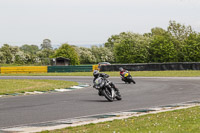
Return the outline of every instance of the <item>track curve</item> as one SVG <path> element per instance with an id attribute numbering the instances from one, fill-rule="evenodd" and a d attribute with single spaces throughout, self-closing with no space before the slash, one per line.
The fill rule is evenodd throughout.
<path id="1" fill-rule="evenodd" d="M 142 78 L 144 77 L 134 78 L 137 84 L 125 84 L 121 81 L 119 77 L 111 77 L 110 80 L 113 81 L 120 90 L 123 100 L 121 101 L 109 102 L 103 97 L 98 96 L 97 91 L 91 87 L 83 88 L 85 89 L 70 91 L 72 92 L 52 93 L 39 95 L 21 96 L 12 97 L 6 98 L 0 98 L 0 128 L 26 124 L 57 120 L 84 116 L 119 111 L 151 107 L 162 105 L 184 102 L 194 100 L 199 98 L 200 94 L 200 78 L 161 78 Z M 70 77 L 64 76 L 28 76 L 1 76 L 0 79 L 41 79 L 64 80 L 73 81 L 92 84 L 92 80 L 93 78 L 89 76 L 85 77 L 74 76 Z"/>

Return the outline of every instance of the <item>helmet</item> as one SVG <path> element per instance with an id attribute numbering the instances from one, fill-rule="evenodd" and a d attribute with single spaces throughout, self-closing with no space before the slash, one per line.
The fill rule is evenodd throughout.
<path id="1" fill-rule="evenodd" d="M 99 74 L 99 71 L 98 70 L 94 70 L 93 72 L 93 76 L 95 76 Z"/>
<path id="2" fill-rule="evenodd" d="M 119 71 L 123 71 L 123 68 L 121 67 L 120 66 Z"/>

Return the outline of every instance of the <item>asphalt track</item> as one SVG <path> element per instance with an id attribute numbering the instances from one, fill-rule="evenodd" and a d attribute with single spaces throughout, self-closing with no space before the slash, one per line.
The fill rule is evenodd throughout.
<path id="1" fill-rule="evenodd" d="M 133 109 L 137 109 L 153 107 L 162 105 L 166 105 L 183 102 L 195 100 L 200 98 L 200 77 L 194 78 L 145 78 L 141 77 L 135 78 L 136 84 L 126 84 L 121 81 L 119 77 L 111 77 L 110 80 L 113 81 L 120 90 L 123 99 L 120 101 L 109 102 L 103 97 L 98 96 L 97 91 L 90 86 L 83 89 L 66 92 L 61 92 L 44 94 L 24 96 L 16 96 L 12 97 L 0 98 L 0 128 L 9 127 L 20 125 L 43 122 L 77 117 L 99 114 L 112 112 L 123 111 Z M 62 80 L 75 81 L 83 83 L 87 83 L 92 84 L 92 77 L 76 77 L 59 76 L 55 77 L 45 76 L 36 77 L 38 76 L 10 77 L 12 76 L 6 77 L 0 76 L 0 79 L 45 79 Z"/>

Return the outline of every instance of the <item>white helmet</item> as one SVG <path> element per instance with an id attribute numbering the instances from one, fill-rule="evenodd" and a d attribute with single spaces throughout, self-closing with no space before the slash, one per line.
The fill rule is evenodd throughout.
<path id="1" fill-rule="evenodd" d="M 123 68 L 121 67 L 118 69 L 121 71 L 123 71 Z"/>
<path id="2" fill-rule="evenodd" d="M 99 74 L 99 71 L 98 70 L 94 70 L 93 72 L 93 76 L 95 76 Z"/>

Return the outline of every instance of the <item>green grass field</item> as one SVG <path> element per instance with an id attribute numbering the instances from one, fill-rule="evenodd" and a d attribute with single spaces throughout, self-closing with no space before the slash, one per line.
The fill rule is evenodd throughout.
<path id="1" fill-rule="evenodd" d="M 47 91 L 55 89 L 64 88 L 69 88 L 69 87 L 74 85 L 78 85 L 78 83 L 69 81 L 65 81 L 51 80 L 42 80 L 24 79 L 0 79 L 0 95 L 7 94 L 18 93 L 22 93 L 28 91 L 30 92 L 35 91 Z"/>
<path id="2" fill-rule="evenodd" d="M 185 71 L 130 71 L 132 76 L 135 77 L 200 77 L 200 70 L 189 70 Z M 68 72 L 66 73 L 38 73 L 22 74 L 0 74 L 2 76 L 92 76 L 92 72 Z M 103 72 L 109 74 L 111 76 L 119 76 L 119 72 Z"/>
<path id="3" fill-rule="evenodd" d="M 200 107 L 196 106 L 191 108 L 160 113 L 156 114 L 152 114 L 136 117 L 132 117 L 127 119 L 117 120 L 95 124 L 91 124 L 82 126 L 75 127 L 71 127 L 63 129 L 51 131 L 44 131 L 41 133 L 199 133 L 200 131 Z"/>

